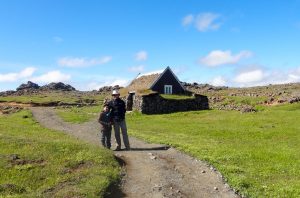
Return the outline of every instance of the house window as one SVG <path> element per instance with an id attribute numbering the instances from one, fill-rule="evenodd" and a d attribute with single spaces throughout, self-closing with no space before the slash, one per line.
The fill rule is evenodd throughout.
<path id="1" fill-rule="evenodd" d="M 164 94 L 172 94 L 172 85 L 164 85 Z"/>

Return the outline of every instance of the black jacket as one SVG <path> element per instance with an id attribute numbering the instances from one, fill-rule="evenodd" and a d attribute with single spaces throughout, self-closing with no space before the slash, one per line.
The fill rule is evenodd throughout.
<path id="1" fill-rule="evenodd" d="M 108 104 L 112 114 L 113 121 L 114 121 L 118 122 L 123 120 L 125 119 L 125 115 L 126 111 L 125 103 L 122 99 L 118 98 L 116 99 L 111 100 Z"/>
<path id="2" fill-rule="evenodd" d="M 98 121 L 101 125 L 101 131 L 111 130 L 112 128 L 111 124 L 112 120 L 111 113 L 109 112 L 103 112 L 103 110 L 100 114 Z"/>

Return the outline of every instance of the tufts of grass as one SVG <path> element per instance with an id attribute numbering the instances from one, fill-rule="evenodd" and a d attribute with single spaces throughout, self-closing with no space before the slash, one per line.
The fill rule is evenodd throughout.
<path id="1" fill-rule="evenodd" d="M 88 106 L 80 107 L 62 108 L 57 108 L 56 111 L 59 116 L 66 122 L 77 123 L 83 123 L 89 121 L 93 118 L 97 117 L 102 110 L 102 105 L 96 106 Z"/>
<path id="2" fill-rule="evenodd" d="M 139 138 L 152 142 L 168 144 L 188 153 L 197 158 L 208 162 L 213 165 L 223 174 L 230 185 L 236 189 L 242 194 L 248 197 L 300 197 L 300 127 L 299 123 L 300 115 L 300 103 L 290 105 L 262 108 L 260 112 L 256 113 L 241 114 L 240 112 L 211 110 L 191 112 L 187 112 L 159 115 L 143 115 L 139 113 L 134 113 L 127 116 L 127 120 L 130 134 Z"/>
<path id="3" fill-rule="evenodd" d="M 79 92 L 75 92 L 55 91 L 52 91 L 48 92 L 41 92 L 33 94 L 28 95 L 12 96 L 0 97 L 0 102 L 13 102 L 27 104 L 32 103 L 39 104 L 43 104 L 58 103 L 60 102 L 68 104 L 78 104 L 78 103 L 82 104 L 89 103 L 93 100 L 97 104 L 102 104 L 105 96 L 103 95 L 89 93 Z"/>
<path id="4" fill-rule="evenodd" d="M 166 99 L 181 100 L 188 99 L 192 99 L 196 97 L 193 96 L 181 95 L 167 94 L 163 94 L 159 95 Z"/>
<path id="5" fill-rule="evenodd" d="M 112 183 L 118 180 L 120 170 L 118 164 L 114 158 L 112 152 L 96 146 L 86 144 L 60 132 L 55 131 L 43 128 L 33 120 L 31 113 L 28 111 L 22 111 L 18 113 L 0 117 L 0 197 L 99 197 L 103 197 L 108 186 Z"/>

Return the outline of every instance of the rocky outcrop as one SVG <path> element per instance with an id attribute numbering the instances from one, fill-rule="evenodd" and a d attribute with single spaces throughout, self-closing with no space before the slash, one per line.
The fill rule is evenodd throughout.
<path id="1" fill-rule="evenodd" d="M 53 83 L 55 82 L 51 83 L 47 85 L 42 86 L 40 89 L 43 90 L 50 91 L 54 90 L 69 91 L 75 91 L 76 89 L 70 85 L 62 83 L 63 82 Z"/>
<path id="2" fill-rule="evenodd" d="M 0 92 L 0 96 L 4 97 L 7 96 L 19 96 L 24 95 L 37 94 L 42 91 L 42 92 L 53 91 L 76 91 L 76 89 L 70 85 L 62 83 L 63 82 L 54 83 L 54 82 L 43 86 L 39 86 L 39 85 L 30 81 L 27 81 L 29 82 L 20 85 L 16 90 L 17 91 L 8 91 Z"/>
<path id="3" fill-rule="evenodd" d="M 38 89 L 41 87 L 39 85 L 30 81 L 29 81 L 25 84 L 21 84 L 16 90 L 18 91 L 23 90 L 27 90 Z"/>
<path id="4" fill-rule="evenodd" d="M 12 95 L 17 92 L 15 91 L 10 90 L 8 91 L 0 92 L 0 97 L 4 97 Z"/>
<path id="5" fill-rule="evenodd" d="M 206 91 L 214 91 L 227 90 L 228 88 L 229 87 L 223 86 L 215 86 L 207 84 L 199 84 L 194 82 L 194 83 L 181 82 L 182 85 L 188 90 L 193 92 Z"/>
<path id="6" fill-rule="evenodd" d="M 116 85 L 114 86 L 104 86 L 100 88 L 99 88 L 98 92 L 105 94 L 110 93 L 114 90 L 118 90 L 122 88 L 124 88 L 119 86 L 120 85 Z"/>

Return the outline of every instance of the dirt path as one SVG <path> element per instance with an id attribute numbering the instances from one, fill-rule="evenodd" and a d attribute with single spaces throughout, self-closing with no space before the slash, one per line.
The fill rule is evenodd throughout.
<path id="1" fill-rule="evenodd" d="M 221 175 L 216 171 L 211 168 L 204 163 L 186 155 L 172 148 L 168 148 L 162 145 L 153 144 L 149 144 L 134 138 L 130 138 L 132 151 L 121 151 L 115 152 L 115 155 L 125 161 L 125 167 L 126 173 L 123 178 L 121 189 L 123 191 L 114 197 L 147 198 L 160 198 L 165 197 L 172 198 L 187 197 L 191 198 L 194 197 L 198 198 L 203 197 L 207 198 L 212 197 L 239 197 L 223 181 Z M 36 120 L 45 127 L 63 131 L 85 141 L 99 145 L 98 124 L 95 119 L 90 122 L 82 124 L 72 124 L 63 122 L 56 114 L 53 108 L 32 107 L 31 109 Z"/>

